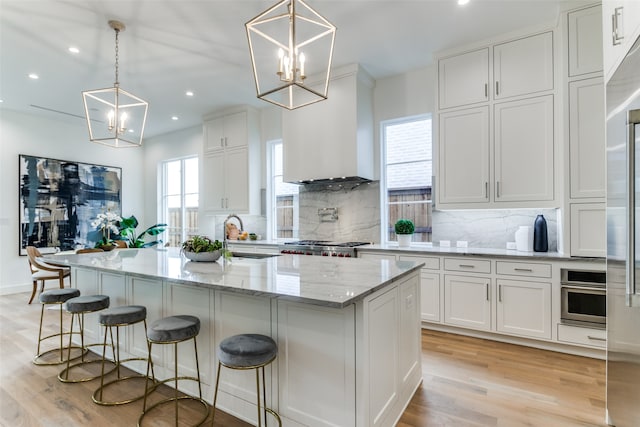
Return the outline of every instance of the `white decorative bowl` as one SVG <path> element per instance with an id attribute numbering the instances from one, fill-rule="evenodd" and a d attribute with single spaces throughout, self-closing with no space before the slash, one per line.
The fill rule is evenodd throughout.
<path id="1" fill-rule="evenodd" d="M 220 250 L 216 250 L 211 252 L 201 252 L 199 253 L 186 251 L 182 251 L 186 258 L 192 261 L 201 262 L 213 262 L 220 258 L 221 254 Z"/>

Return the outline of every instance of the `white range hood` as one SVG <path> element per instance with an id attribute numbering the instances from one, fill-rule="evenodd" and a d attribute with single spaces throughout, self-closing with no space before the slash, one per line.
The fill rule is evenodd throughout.
<path id="1" fill-rule="evenodd" d="M 283 112 L 284 181 L 294 183 L 363 182 L 370 181 L 374 178 L 373 155 L 373 91 L 374 81 L 359 65 L 352 65 L 333 70 L 327 100 L 290 111 Z"/>

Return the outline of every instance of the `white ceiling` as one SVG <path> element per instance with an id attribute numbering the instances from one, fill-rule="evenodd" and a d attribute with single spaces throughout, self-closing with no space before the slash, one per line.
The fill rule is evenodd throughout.
<path id="1" fill-rule="evenodd" d="M 203 114 L 225 107 L 242 104 L 264 107 L 271 105 L 256 99 L 244 23 L 274 4 L 277 0 L 173 0 L 0 0 L 0 108 L 18 110 L 73 121 L 83 120 L 82 91 L 112 86 L 114 78 L 114 31 L 106 24 L 109 19 L 121 20 L 128 27 L 120 35 L 120 83 L 122 88 L 148 101 L 150 105 L 145 138 L 201 123 Z M 308 0 L 308 4 L 337 26 L 334 67 L 358 62 L 376 79 L 399 74 L 431 64 L 433 53 L 521 29 L 541 25 L 556 25 L 560 10 L 569 7 L 565 0 L 471 0 L 466 7 L 459 7 L 456 0 Z M 68 46 L 77 46 L 81 51 L 76 56 L 68 52 Z M 592 3 L 588 0 L 570 1 L 571 6 Z M 33 81 L 26 76 L 36 72 L 41 78 Z M 188 89 L 196 93 L 191 99 L 184 95 Z M 177 121 L 170 120 L 173 115 L 180 117 Z"/>

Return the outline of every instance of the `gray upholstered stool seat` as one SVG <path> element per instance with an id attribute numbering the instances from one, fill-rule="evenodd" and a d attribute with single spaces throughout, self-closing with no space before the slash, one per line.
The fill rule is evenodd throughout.
<path id="1" fill-rule="evenodd" d="M 149 326 L 148 338 L 150 342 L 159 343 L 169 343 L 182 341 L 193 338 L 199 333 L 200 327 L 200 321 L 198 317 L 187 315 L 177 315 L 163 318 L 155 321 Z"/>
<path id="2" fill-rule="evenodd" d="M 277 356 L 277 346 L 274 340 L 270 337 L 264 335 L 254 334 L 242 334 L 229 337 L 220 342 L 218 352 L 218 356 L 221 363 L 228 367 L 237 367 L 248 368 L 263 365 L 272 361 Z"/>
<path id="3" fill-rule="evenodd" d="M 108 296 L 102 295 L 91 295 L 89 296 L 81 296 L 73 298 L 67 301 L 66 310 L 71 313 L 85 313 L 97 311 L 105 309 L 109 307 L 110 301 Z"/>
<path id="4" fill-rule="evenodd" d="M 107 326 L 128 325 L 140 322 L 146 319 L 146 307 L 137 305 L 132 305 L 130 306 L 121 306 L 107 309 L 100 312 L 99 317 L 99 323 L 102 325 Z"/>
<path id="5" fill-rule="evenodd" d="M 79 297 L 81 292 L 77 289 L 71 288 L 64 288 L 62 289 L 54 289 L 42 292 L 39 296 L 39 301 L 44 304 L 48 304 L 61 303 L 65 302 L 72 298 Z"/>
<path id="6" fill-rule="evenodd" d="M 134 374 L 127 376 L 121 376 L 120 367 L 124 362 L 128 362 L 136 360 L 141 360 L 149 363 L 148 357 L 132 357 L 124 359 L 120 359 L 120 340 L 119 327 L 133 325 L 140 322 L 144 322 L 145 335 L 147 331 L 146 318 L 147 311 L 146 307 L 138 305 L 129 305 L 110 308 L 103 310 L 99 313 L 99 323 L 105 327 L 103 347 L 101 379 L 100 387 L 94 391 L 92 398 L 95 403 L 106 406 L 110 406 L 127 404 L 143 398 L 147 392 L 147 386 L 145 383 L 145 394 L 139 393 L 134 396 L 126 396 L 121 388 L 111 393 L 111 397 L 105 397 L 105 390 L 109 389 L 113 389 L 115 385 L 125 381 L 143 379 L 145 382 L 152 381 L 155 389 L 155 382 L 147 377 L 147 375 Z M 113 359 L 111 362 L 115 364 L 117 375 L 116 379 L 105 383 L 105 363 L 108 361 L 106 356 L 107 340 L 108 335 L 111 337 L 111 347 L 113 350 Z M 113 335 L 113 328 L 116 328 L 116 341 L 114 344 Z M 151 361 L 151 369 L 153 374 L 153 365 Z"/>
<path id="7" fill-rule="evenodd" d="M 213 403 L 213 412 L 211 426 L 214 427 L 219 380 L 222 366 L 233 369 L 241 370 L 252 369 L 256 369 L 256 387 L 258 391 L 260 387 L 260 377 L 259 373 L 261 370 L 262 376 L 262 411 L 261 413 L 260 392 L 257 393 L 257 408 L 258 412 L 257 421 L 257 426 L 262 427 L 261 417 L 263 412 L 264 416 L 265 427 L 267 420 L 267 413 L 271 414 L 276 420 L 281 427 L 282 423 L 278 413 L 271 409 L 266 407 L 265 366 L 274 361 L 277 355 L 277 344 L 271 337 L 259 334 L 240 334 L 224 338 L 219 344 L 217 353 L 218 357 L 218 366 Z"/>
<path id="8" fill-rule="evenodd" d="M 172 344 L 174 348 L 174 376 L 161 381 L 156 381 L 152 371 L 152 379 L 155 387 L 173 381 L 174 397 L 166 398 L 147 408 L 147 395 L 152 391 L 145 387 L 145 395 L 142 413 L 138 420 L 138 427 L 142 425 L 143 420 L 153 409 L 173 401 L 176 427 L 181 423 L 179 419 L 179 401 L 188 400 L 198 402 L 202 407 L 203 411 L 200 420 L 191 425 L 201 426 L 209 415 L 209 405 L 202 397 L 202 391 L 199 368 L 196 338 L 200 330 L 200 319 L 190 315 L 176 315 L 159 319 L 151 323 L 147 332 L 148 349 L 149 353 L 147 367 L 147 377 L 149 373 L 149 367 L 153 368 L 151 354 L 153 344 Z M 180 376 L 178 372 L 178 344 L 193 338 L 197 376 Z M 190 380 L 198 382 L 199 397 L 179 396 L 178 391 L 178 380 Z"/>
<path id="9" fill-rule="evenodd" d="M 62 319 L 63 312 L 62 305 L 70 299 L 80 296 L 80 290 L 72 288 L 63 288 L 61 289 L 54 289 L 42 292 L 39 296 L 39 300 L 42 304 L 40 322 L 37 351 L 32 363 L 39 365 L 54 365 L 63 363 L 66 361 L 63 356 L 63 353 L 66 348 L 63 344 L 63 336 L 70 332 L 63 332 Z M 42 337 L 42 327 L 44 315 L 45 305 L 52 305 L 55 304 L 59 305 L 59 315 L 60 317 L 59 332 L 57 333 Z M 60 337 L 59 347 L 41 352 L 41 343 L 46 340 L 55 337 Z M 59 356 L 55 361 L 48 360 L 47 355 L 54 352 L 59 352 Z M 80 357 L 79 353 L 74 359 Z M 76 346 L 71 348 L 80 348 Z"/>
<path id="10" fill-rule="evenodd" d="M 81 346 L 84 350 L 92 346 L 98 346 L 103 344 L 97 343 L 85 345 L 84 338 L 84 320 L 85 314 L 99 311 L 108 308 L 110 303 L 109 296 L 103 295 L 91 295 L 87 296 L 80 296 L 72 298 L 66 301 L 65 306 L 67 311 L 72 314 L 71 319 L 70 333 L 73 334 L 74 319 L 77 317 L 80 328 Z M 77 368 L 84 367 L 90 364 L 103 361 L 101 359 L 85 361 L 84 355 L 86 351 L 83 351 L 80 362 L 73 365 L 70 364 L 69 356 L 67 359 L 67 367 L 59 373 L 58 378 L 61 382 L 70 383 L 86 382 L 104 375 L 92 375 L 79 378 L 70 378 L 69 374 L 72 369 Z M 112 372 L 118 366 L 114 366 L 108 373 Z M 69 345 L 71 347 L 71 335 L 70 334 Z"/>

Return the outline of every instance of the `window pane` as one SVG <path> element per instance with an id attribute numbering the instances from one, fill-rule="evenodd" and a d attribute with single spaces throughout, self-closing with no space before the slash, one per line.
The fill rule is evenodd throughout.
<path id="1" fill-rule="evenodd" d="M 189 208 L 194 207 L 198 208 L 198 198 L 199 198 L 198 194 L 186 194 L 185 197 L 185 207 Z"/>
<path id="2" fill-rule="evenodd" d="M 185 168 L 185 193 L 198 193 L 198 183 L 199 179 L 198 166 L 198 158 L 192 158 L 184 160 Z M 188 203 L 187 206 L 191 206 Z"/>
<path id="3" fill-rule="evenodd" d="M 181 199 L 179 195 L 173 195 L 171 196 L 167 196 L 167 206 L 171 211 L 171 209 L 180 208 L 181 206 Z"/>
<path id="4" fill-rule="evenodd" d="M 430 187 L 431 185 L 432 174 L 431 161 L 420 161 L 422 162 L 405 163 L 387 166 L 387 189 L 413 188 L 418 187 Z"/>
<path id="5" fill-rule="evenodd" d="M 166 179 L 167 187 L 167 194 L 172 195 L 181 194 L 181 175 L 180 160 L 166 163 L 166 167 L 167 175 Z"/>

